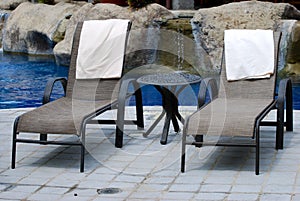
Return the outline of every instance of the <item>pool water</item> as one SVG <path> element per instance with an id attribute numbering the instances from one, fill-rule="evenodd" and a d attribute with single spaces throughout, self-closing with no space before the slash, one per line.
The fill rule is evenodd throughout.
<path id="1" fill-rule="evenodd" d="M 50 77 L 67 77 L 68 73 L 68 68 L 61 66 L 57 66 L 53 58 L 47 57 L 27 56 L 15 54 L 6 54 L 1 52 L 0 57 L 0 109 L 13 108 L 32 107 L 36 107 L 42 105 L 42 100 L 44 89 L 46 85 L 47 81 Z M 60 85 L 56 85 L 53 94 L 53 98 L 61 97 L 63 93 L 63 89 Z"/>
<path id="2" fill-rule="evenodd" d="M 56 65 L 54 58 L 42 56 L 31 56 L 15 54 L 7 54 L 0 51 L 0 105 L 0 109 L 36 107 L 42 105 L 42 100 L 43 94 L 47 81 L 50 77 L 63 77 L 67 78 L 68 72 L 68 67 Z M 161 96 L 153 86 L 146 86 L 142 88 L 143 96 L 143 105 L 161 105 Z M 196 83 L 182 92 L 179 96 L 179 105 L 196 105 L 197 103 L 195 96 L 198 90 L 199 86 Z M 300 83 L 293 85 L 293 89 L 294 109 L 300 109 Z M 60 98 L 63 94 L 63 90 L 60 84 L 57 83 L 53 91 L 52 99 Z M 128 104 L 133 105 L 132 101 Z"/>

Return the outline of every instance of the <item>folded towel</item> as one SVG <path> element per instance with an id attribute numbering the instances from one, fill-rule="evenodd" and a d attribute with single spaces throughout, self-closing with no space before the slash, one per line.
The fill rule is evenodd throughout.
<path id="1" fill-rule="evenodd" d="M 227 80 L 231 81 L 235 80 L 246 79 L 267 78 L 274 73 L 274 47 L 273 30 L 245 30 L 247 29 L 236 30 L 232 30 L 225 30 L 224 36 L 225 50 L 225 56 L 226 72 Z"/>
<path id="2" fill-rule="evenodd" d="M 84 21 L 80 37 L 77 60 L 76 73 L 76 78 L 79 79 L 107 78 L 117 78 L 121 77 L 123 64 L 125 43 L 127 30 L 128 26 L 129 20 L 113 19 L 108 20 L 96 20 Z"/>

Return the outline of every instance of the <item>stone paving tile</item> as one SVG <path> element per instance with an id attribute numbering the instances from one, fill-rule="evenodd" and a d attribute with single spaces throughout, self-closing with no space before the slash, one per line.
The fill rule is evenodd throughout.
<path id="1" fill-rule="evenodd" d="M 282 194 L 294 192 L 293 191 L 294 186 L 292 185 L 278 185 L 272 184 L 274 185 L 268 185 L 264 186 L 263 191 L 263 192 L 268 193 L 280 193 Z"/>
<path id="2" fill-rule="evenodd" d="M 15 187 L 11 188 L 14 192 L 20 192 L 29 193 L 33 193 L 39 190 L 42 187 L 39 185 L 16 185 L 18 186 L 13 186 Z"/>
<path id="3" fill-rule="evenodd" d="M 58 200 L 61 198 L 61 195 L 55 194 L 43 194 L 35 193 L 28 197 L 28 200 L 37 201 L 41 201 L 41 200 L 45 201 L 49 201 Z"/>
<path id="4" fill-rule="evenodd" d="M 223 184 L 225 185 L 217 184 L 204 184 L 203 186 L 202 184 L 200 191 L 203 192 L 211 192 L 211 193 L 215 192 L 222 193 L 229 192 L 231 190 L 232 186 L 230 185 Z"/>
<path id="5" fill-rule="evenodd" d="M 292 196 L 292 201 L 296 201 L 300 200 L 300 194 L 296 194 Z"/>
<path id="6" fill-rule="evenodd" d="M 246 192 L 248 193 L 233 193 L 229 195 L 228 194 L 227 201 L 238 201 L 242 200 L 247 201 L 257 201 L 259 196 L 259 195 L 254 193 L 250 193 Z"/>
<path id="7" fill-rule="evenodd" d="M 200 184 L 196 185 L 198 184 L 173 184 L 169 189 L 170 192 L 195 192 L 199 191 L 200 187 Z"/>
<path id="8" fill-rule="evenodd" d="M 98 125 L 88 126 L 89 141 L 87 149 L 85 172 L 79 174 L 79 151 L 78 147 L 60 146 L 18 145 L 16 170 L 10 169 L 11 146 L 11 131 L 14 118 L 29 109 L 16 109 L 14 110 L 0 110 L 0 200 L 60 200 L 64 201 L 71 200 L 102 200 L 109 201 L 124 200 L 128 201 L 147 200 L 167 201 L 198 200 L 224 200 L 229 201 L 254 200 L 261 201 L 278 200 L 283 201 L 287 200 L 299 201 L 300 197 L 300 122 L 294 125 L 294 132 L 286 132 L 285 137 L 285 145 L 283 150 L 274 150 L 274 128 L 263 128 L 262 134 L 260 175 L 254 175 L 255 150 L 251 148 L 241 149 L 234 147 L 201 148 L 187 147 L 186 173 L 180 173 L 181 133 L 176 134 L 171 129 L 167 145 L 163 146 L 159 143 L 162 123 L 146 138 L 141 135 L 143 131 L 136 131 L 135 127 L 129 126 L 125 137 L 125 146 L 121 149 L 115 149 L 114 144 L 114 126 L 101 126 L 101 132 Z M 146 129 L 158 113 L 160 109 L 145 107 Z M 114 194 L 98 194 L 96 190 L 104 188 L 119 188 L 121 192 Z M 56 135 L 50 137 L 54 139 L 63 139 L 72 140 L 76 138 Z M 296 111 L 294 119 L 300 119 L 300 111 Z"/>
<path id="9" fill-rule="evenodd" d="M 259 200 L 262 201 L 272 201 L 270 200 L 275 201 L 290 201 L 292 197 L 292 195 L 286 194 L 264 194 L 260 196 Z"/>
<path id="10" fill-rule="evenodd" d="M 12 190 L 10 191 L 5 190 L 7 191 L 5 191 L 0 193 L 0 200 L 8 200 L 12 199 L 15 200 L 19 200 L 26 199 L 26 198 L 31 196 L 33 194 L 30 192 L 16 192 Z"/>
<path id="11" fill-rule="evenodd" d="M 231 192 L 236 193 L 241 193 L 245 192 L 250 193 L 259 193 L 261 190 L 261 186 L 255 185 L 236 185 L 232 187 Z"/>
<path id="12" fill-rule="evenodd" d="M 201 192 L 194 196 L 193 200 L 202 201 L 222 201 L 226 199 L 227 195 L 226 193 L 203 193 Z"/>
<path id="13" fill-rule="evenodd" d="M 168 191 L 164 192 L 160 198 L 162 200 L 189 200 L 193 198 L 194 196 L 194 194 L 189 192 L 173 192 Z"/>

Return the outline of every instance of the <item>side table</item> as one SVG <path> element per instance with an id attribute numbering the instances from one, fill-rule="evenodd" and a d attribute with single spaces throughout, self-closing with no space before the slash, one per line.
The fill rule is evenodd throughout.
<path id="1" fill-rule="evenodd" d="M 177 119 L 184 124 L 184 118 L 180 114 L 178 110 L 178 96 L 187 86 L 191 84 L 198 83 L 201 81 L 201 77 L 197 75 L 186 73 L 188 72 L 180 71 L 179 72 L 165 73 L 157 73 L 153 74 L 145 75 L 137 79 L 138 83 L 146 85 L 153 85 L 162 96 L 162 103 L 163 111 L 160 115 L 144 134 L 143 133 L 144 137 L 147 137 L 161 120 L 165 114 L 166 116 L 160 143 L 164 145 L 167 143 L 167 139 L 169 131 L 170 124 L 171 120 L 173 125 L 175 133 L 180 131 Z"/>

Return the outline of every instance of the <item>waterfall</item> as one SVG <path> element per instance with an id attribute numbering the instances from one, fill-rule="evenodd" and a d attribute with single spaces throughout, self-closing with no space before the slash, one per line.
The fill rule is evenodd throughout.
<path id="1" fill-rule="evenodd" d="M 194 55 L 196 62 L 195 61 L 196 67 L 200 68 L 197 70 L 200 71 L 202 73 L 206 72 L 210 74 L 211 70 L 212 72 L 212 67 L 213 65 L 211 59 L 203 46 L 203 43 L 199 33 L 199 26 L 191 20 L 192 34 L 193 34 L 195 46 L 194 47 Z"/>
<path id="2" fill-rule="evenodd" d="M 1 39 L 0 46 L 0 50 L 2 54 L 3 50 L 2 43 L 3 37 L 3 36 L 5 33 L 4 29 L 4 25 L 9 16 L 9 13 L 5 12 L 7 11 L 0 10 L 0 32 L 1 30 L 0 35 L 0 41 Z"/>
<path id="3" fill-rule="evenodd" d="M 5 23 L 5 22 L 9 16 L 9 13 L 8 13 L 4 11 L 0 10 L 0 23 Z"/>
<path id="4" fill-rule="evenodd" d="M 291 35 L 292 31 L 293 33 L 293 28 L 297 20 L 282 20 L 281 27 L 280 27 L 282 35 L 281 37 L 281 41 L 279 49 L 279 54 L 278 67 L 278 71 L 282 70 L 286 65 L 287 63 L 287 51 L 289 44 L 290 46 L 289 42 L 292 36 Z"/>
<path id="5" fill-rule="evenodd" d="M 146 63 L 152 64 L 156 62 L 157 58 L 158 44 L 159 44 L 160 36 L 159 38 L 160 32 L 160 28 L 159 24 L 155 23 L 154 24 L 149 26 L 147 29 L 147 34 L 145 44 L 146 49 L 148 49 L 152 50 L 151 53 L 150 57 L 148 58 L 148 62 Z"/>
<path id="6" fill-rule="evenodd" d="M 183 67 L 184 57 L 184 40 L 183 31 L 178 25 L 177 29 L 177 33 L 174 33 L 177 35 L 175 43 L 176 41 L 177 43 L 177 69 L 178 71 L 182 71 Z"/>

